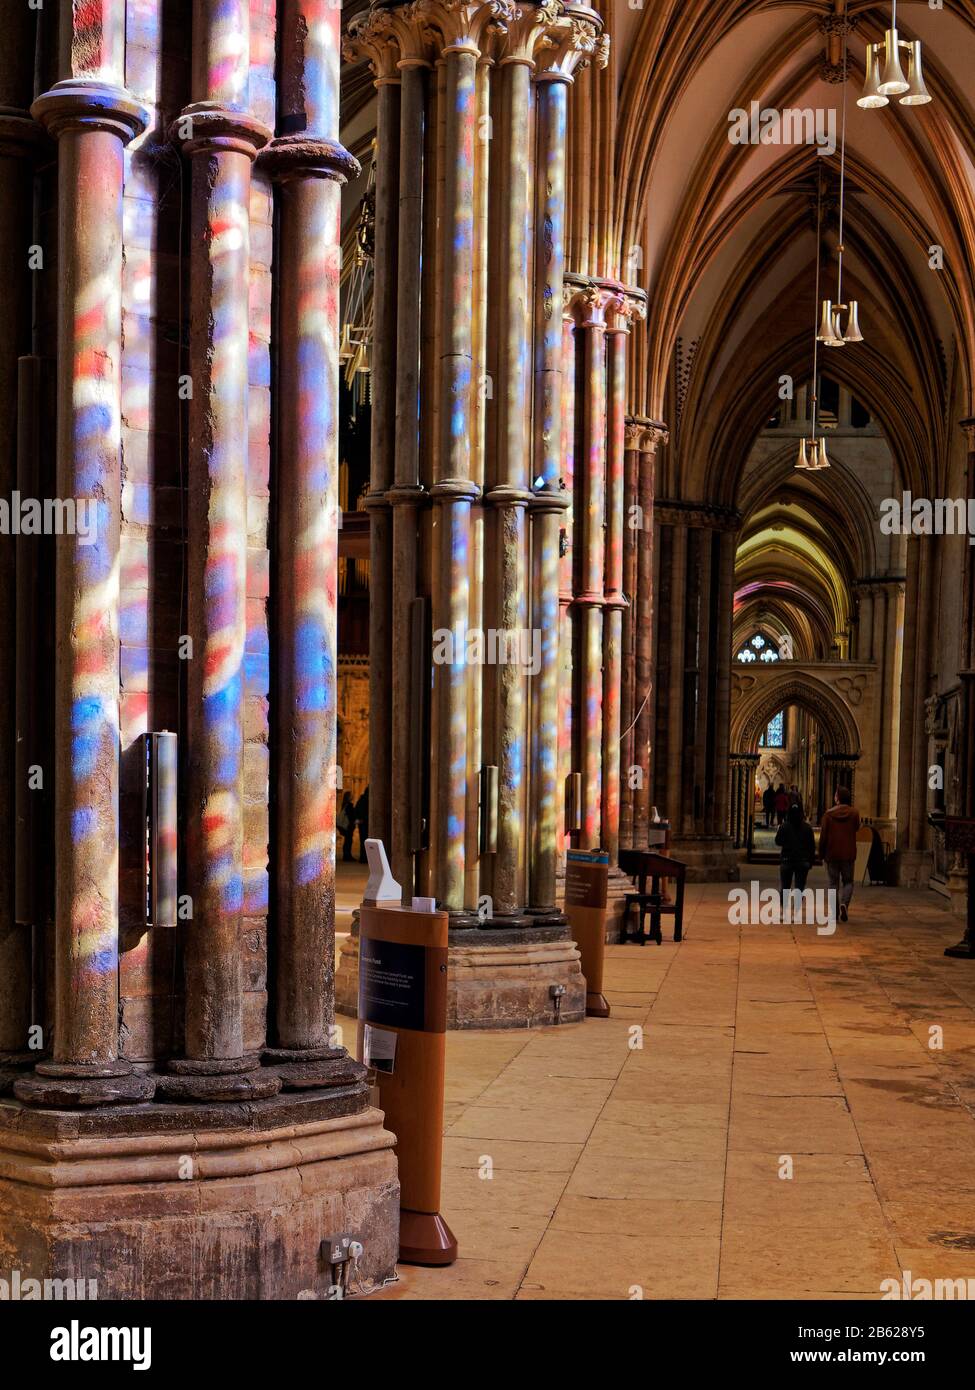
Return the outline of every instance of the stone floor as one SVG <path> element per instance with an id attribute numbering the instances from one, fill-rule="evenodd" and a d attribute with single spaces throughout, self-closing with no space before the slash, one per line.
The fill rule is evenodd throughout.
<path id="1" fill-rule="evenodd" d="M 442 1210 L 460 1242 L 459 1261 L 444 1271 L 401 1267 L 401 1281 L 378 1296 L 389 1299 L 878 1298 L 883 1278 L 975 1278 L 975 964 L 941 955 L 962 933 L 930 893 L 858 888 L 851 922 L 822 937 L 813 926 L 728 926 L 727 886 L 690 887 L 683 945 L 608 947 L 606 986 L 612 1019 L 519 1034 L 449 1034 Z"/>

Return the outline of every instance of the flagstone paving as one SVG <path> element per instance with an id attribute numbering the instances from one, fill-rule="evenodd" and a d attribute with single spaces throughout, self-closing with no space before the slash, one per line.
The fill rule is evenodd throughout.
<path id="1" fill-rule="evenodd" d="M 442 1210 L 458 1239 L 461 1257 L 447 1270 L 400 1267 L 400 1281 L 377 1296 L 387 1299 L 685 1299 L 880 1298 L 884 1279 L 975 1278 L 975 962 L 944 958 L 942 949 L 960 939 L 961 927 L 928 892 L 859 888 L 850 922 L 821 937 L 814 926 L 731 926 L 725 885 L 693 885 L 688 892 L 682 945 L 607 947 L 605 991 L 614 1015 L 577 1025 L 518 1033 L 449 1033 Z"/>

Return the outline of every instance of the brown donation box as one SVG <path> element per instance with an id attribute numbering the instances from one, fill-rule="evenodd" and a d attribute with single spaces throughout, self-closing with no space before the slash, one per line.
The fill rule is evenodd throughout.
<path id="1" fill-rule="evenodd" d="M 387 1128 L 396 1136 L 401 1191 L 400 1260 L 405 1263 L 446 1266 L 457 1258 L 457 1242 L 440 1213 L 447 1000 L 448 918 L 443 911 L 425 912 L 393 906 L 364 906 L 360 910 L 360 948 L 358 1022 L 359 1057 L 375 1071 Z"/>
<path id="2" fill-rule="evenodd" d="M 602 992 L 605 948 L 606 912 L 608 892 L 608 854 L 603 851 L 567 851 L 564 908 L 581 956 L 581 967 L 587 986 L 586 1016 L 607 1018 L 610 1014 L 610 1008 Z"/>

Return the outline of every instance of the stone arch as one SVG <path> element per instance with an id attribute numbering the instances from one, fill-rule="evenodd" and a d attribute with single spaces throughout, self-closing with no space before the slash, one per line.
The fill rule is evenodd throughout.
<path id="1" fill-rule="evenodd" d="M 732 748 L 739 753 L 757 753 L 761 734 L 773 716 L 783 707 L 793 704 L 803 707 L 814 717 L 822 730 L 829 754 L 854 759 L 860 755 L 861 739 L 858 725 L 849 705 L 843 696 L 817 677 L 790 669 L 773 673 L 771 679 L 756 680 L 755 688 L 743 694 L 738 708 L 732 715 Z"/>

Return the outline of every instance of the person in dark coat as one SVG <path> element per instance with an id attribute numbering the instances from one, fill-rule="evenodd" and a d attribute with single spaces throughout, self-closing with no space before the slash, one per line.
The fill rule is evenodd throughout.
<path id="1" fill-rule="evenodd" d="M 762 796 L 762 804 L 765 815 L 765 824 L 766 828 L 771 828 L 772 824 L 772 819 L 775 809 L 775 792 L 770 780 Z"/>
<path id="2" fill-rule="evenodd" d="M 790 796 L 786 791 L 783 783 L 780 783 L 775 795 L 774 809 L 776 814 L 777 823 L 780 827 L 785 820 L 790 804 Z"/>
<path id="3" fill-rule="evenodd" d="M 347 790 L 344 794 L 336 825 L 338 831 L 342 838 L 342 862 L 353 862 L 353 841 L 356 827 L 355 814 L 355 806 L 351 792 Z"/>
<path id="4" fill-rule="evenodd" d="M 780 884 L 783 895 L 794 886 L 800 892 L 804 890 L 808 874 L 815 858 L 816 848 L 813 827 L 804 819 L 800 806 L 792 805 L 787 810 L 784 822 L 779 828 L 776 835 L 776 843 L 780 848 Z"/>
<path id="5" fill-rule="evenodd" d="M 365 848 L 365 842 L 368 836 L 368 801 L 369 789 L 367 785 L 355 806 L 354 814 L 355 822 L 359 829 L 360 845 L 359 862 L 366 863 L 367 859 Z"/>

